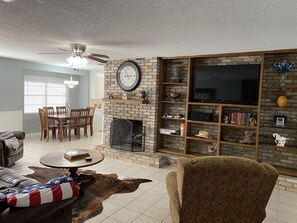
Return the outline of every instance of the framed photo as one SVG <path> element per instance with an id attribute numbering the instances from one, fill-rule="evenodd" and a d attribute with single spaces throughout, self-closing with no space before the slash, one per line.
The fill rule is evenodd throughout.
<path id="1" fill-rule="evenodd" d="M 287 116 L 281 116 L 277 115 L 275 116 L 274 117 L 275 127 L 283 128 L 287 126 Z"/>

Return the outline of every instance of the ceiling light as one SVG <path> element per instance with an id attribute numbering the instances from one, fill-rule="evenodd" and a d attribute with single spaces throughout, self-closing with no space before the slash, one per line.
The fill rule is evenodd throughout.
<path id="1" fill-rule="evenodd" d="M 70 80 L 64 80 L 64 84 L 68 86 L 69 88 L 73 88 L 79 84 L 79 81 L 73 81 L 72 78 L 72 74 L 70 77 Z"/>
<path id="2" fill-rule="evenodd" d="M 86 65 L 89 61 L 84 57 L 73 55 L 75 56 L 70 56 L 70 57 L 66 59 L 71 66 L 76 67 L 82 67 Z"/>

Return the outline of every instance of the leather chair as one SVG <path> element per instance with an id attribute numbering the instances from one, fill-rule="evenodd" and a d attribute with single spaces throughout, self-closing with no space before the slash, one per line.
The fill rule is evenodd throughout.
<path id="1" fill-rule="evenodd" d="M 225 223 L 230 222 L 234 223 L 238 222 L 261 223 L 265 218 L 266 214 L 265 209 L 278 177 L 278 173 L 275 168 L 268 164 L 260 163 L 250 159 L 238 157 L 226 156 L 220 156 L 216 157 L 204 157 L 192 159 L 182 158 L 177 160 L 177 171 L 168 174 L 166 180 L 167 188 L 170 200 L 170 210 L 173 223 Z"/>
<path id="2" fill-rule="evenodd" d="M 10 223 L 14 222 L 21 223 L 53 223 L 51 222 L 60 223 L 72 223 L 72 208 L 71 203 L 77 198 L 75 197 L 67 199 L 57 202 L 53 202 L 35 206 L 29 207 L 8 207 L 6 204 L 6 199 L 5 195 L 1 193 L 1 190 L 8 188 L 16 188 L 21 189 L 31 185 L 40 183 L 37 180 L 25 177 L 17 174 L 10 169 L 4 167 L 0 167 L 0 223 Z"/>
<path id="3" fill-rule="evenodd" d="M 7 146 L 4 140 L 0 140 L 0 166 L 7 167 L 8 167 L 12 166 L 15 162 L 23 157 L 23 141 L 25 137 L 25 133 L 21 131 L 12 131 L 13 135 L 17 138 L 19 143 L 19 147 L 16 149 L 12 148 Z"/>

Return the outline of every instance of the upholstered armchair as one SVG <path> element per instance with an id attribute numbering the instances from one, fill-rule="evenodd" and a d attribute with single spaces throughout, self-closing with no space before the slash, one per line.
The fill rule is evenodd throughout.
<path id="1" fill-rule="evenodd" d="M 230 156 L 220 156 L 216 157 L 204 157 L 192 159 L 182 158 L 177 160 L 177 171 L 169 173 L 166 180 L 167 188 L 170 200 L 170 208 L 172 219 L 174 223 L 233 223 L 239 222 L 260 223 L 265 219 L 266 214 L 265 209 L 278 177 L 278 173 L 275 168 L 268 164 L 260 163 L 250 159 Z"/>
<path id="2" fill-rule="evenodd" d="M 25 133 L 22 131 L 2 131 L 0 134 L 0 166 L 7 167 L 8 167 L 12 166 L 15 162 L 23 157 L 23 141 L 25 137 Z M 15 140 L 17 144 L 15 144 L 15 142 L 9 139 L 13 139 Z"/>

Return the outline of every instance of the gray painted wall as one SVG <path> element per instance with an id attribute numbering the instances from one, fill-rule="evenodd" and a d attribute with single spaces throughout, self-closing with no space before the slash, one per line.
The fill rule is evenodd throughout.
<path id="1" fill-rule="evenodd" d="M 71 74 L 73 75 L 73 79 L 79 81 L 79 85 L 75 88 L 69 90 L 69 99 L 71 102 L 71 107 L 76 108 L 87 107 L 89 100 L 89 71 L 80 70 L 75 72 L 72 68 L 66 68 L 55 66 L 30 62 L 15 60 L 4 58 L 0 58 L 0 111 L 24 111 L 24 74 L 29 74 L 49 76 L 53 76 L 62 75 L 64 79 L 69 79 Z M 40 132 L 39 124 L 40 126 L 39 118 L 38 114 L 23 114 L 23 130 L 27 133 L 31 133 Z"/>

